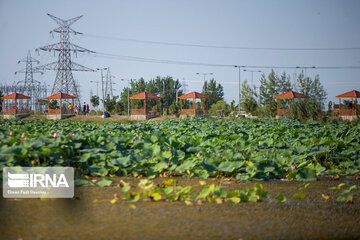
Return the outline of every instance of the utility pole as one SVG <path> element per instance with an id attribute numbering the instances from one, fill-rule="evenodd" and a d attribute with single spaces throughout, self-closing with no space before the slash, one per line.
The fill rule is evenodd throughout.
<path id="1" fill-rule="evenodd" d="M 73 77 L 72 71 L 95 71 L 76 63 L 71 61 L 71 52 L 74 52 L 77 56 L 77 52 L 84 53 L 93 53 L 95 52 L 86 49 L 74 44 L 70 43 L 70 34 L 83 34 L 74 30 L 70 26 L 83 16 L 79 16 L 68 20 L 64 20 L 49 14 L 46 14 L 51 18 L 60 26 L 49 32 L 52 34 L 54 32 L 60 34 L 60 42 L 46 46 L 36 49 L 36 51 L 42 50 L 50 52 L 52 51 L 59 52 L 58 61 L 37 67 L 36 69 L 47 70 L 56 70 L 57 72 L 54 84 L 52 90 L 52 95 L 61 92 L 66 93 L 77 97 L 76 100 L 80 107 L 80 91 Z"/>
<path id="2" fill-rule="evenodd" d="M 104 95 L 105 97 L 104 87 L 103 74 L 103 70 L 107 70 L 107 68 L 98 68 L 96 69 L 101 71 L 101 77 L 102 93 L 103 108 L 103 112 L 105 115 L 105 99 Z"/>
<path id="3" fill-rule="evenodd" d="M 239 93 L 238 97 L 239 107 L 239 114 L 240 116 L 241 108 L 241 67 L 245 67 L 246 66 L 234 65 L 235 68 L 238 68 L 239 78 L 239 91 L 238 89 Z"/>
<path id="4" fill-rule="evenodd" d="M 17 84 L 23 83 L 23 87 L 22 87 L 20 92 L 30 97 L 31 97 L 30 102 L 30 109 L 34 111 L 38 111 L 40 110 L 38 101 L 40 93 L 39 89 L 40 83 L 40 82 L 33 79 L 33 73 L 39 73 L 43 74 L 43 72 L 38 70 L 34 70 L 31 63 L 35 62 L 39 65 L 39 61 L 31 57 L 30 51 L 28 51 L 27 57 L 22 59 L 18 61 L 18 64 L 22 62 L 26 62 L 26 68 L 15 72 L 15 76 L 18 73 L 25 73 L 25 77 L 24 80 L 18 82 Z"/>
<path id="5" fill-rule="evenodd" d="M 132 79 L 127 79 L 128 83 L 128 92 L 127 90 L 128 94 L 126 95 L 128 95 L 127 99 L 128 103 L 128 118 L 130 115 L 130 105 L 129 107 L 130 103 L 129 97 L 130 83 L 129 85 L 130 81 L 130 80 L 134 80 Z M 125 81 L 125 79 L 121 79 L 121 81 Z"/>
<path id="6" fill-rule="evenodd" d="M 182 82 L 182 86 L 183 94 L 186 94 L 187 91 L 186 90 L 187 85 L 188 86 L 185 81 L 185 78 L 183 78 Z"/>
<path id="7" fill-rule="evenodd" d="M 243 71 L 247 72 L 251 72 L 251 86 L 252 88 L 253 86 L 253 73 L 256 72 L 254 73 L 259 73 L 263 71 L 259 70 L 255 70 L 257 71 L 244 69 Z M 251 87 L 251 91 L 251 92 L 253 96 L 253 90 Z"/>
<path id="8" fill-rule="evenodd" d="M 213 75 L 213 73 L 200 73 L 198 72 L 195 74 L 199 75 L 203 75 L 204 76 L 203 78 L 204 80 L 204 84 L 206 80 L 206 75 Z"/>
<path id="9" fill-rule="evenodd" d="M 98 96 L 99 96 L 98 89 L 98 83 L 101 81 L 90 81 L 90 83 L 96 83 L 97 85 L 97 93 L 96 91 L 97 95 Z"/>

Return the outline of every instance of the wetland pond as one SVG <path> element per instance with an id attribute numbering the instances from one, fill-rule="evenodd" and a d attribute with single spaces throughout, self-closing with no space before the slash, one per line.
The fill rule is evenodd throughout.
<path id="1" fill-rule="evenodd" d="M 205 202 L 199 205 L 196 201 L 190 206 L 181 201 L 174 202 L 164 201 L 146 201 L 142 199 L 133 203 L 122 199 L 124 194 L 117 184 L 122 180 L 136 186 L 140 180 L 135 178 L 115 178 L 112 185 L 108 187 L 84 186 L 75 188 L 75 197 L 71 199 L 0 199 L 0 225 L 1 239 L 178 239 L 360 239 L 360 195 L 358 182 L 352 178 L 337 180 L 322 179 L 304 187 L 304 182 L 292 181 L 274 181 L 260 182 L 268 193 L 269 197 L 260 202 L 232 203 L 225 202 L 221 204 Z M 236 181 L 223 181 L 219 179 L 204 179 L 175 178 L 179 186 L 192 186 L 197 191 L 201 190 L 200 180 L 206 182 L 206 187 L 211 184 L 220 185 L 226 192 L 238 189 L 251 188 L 257 182 L 243 183 Z M 352 192 L 352 202 L 336 201 L 340 191 L 333 191 L 328 189 L 337 186 L 341 183 L 346 183 L 343 187 L 357 185 L 357 189 Z M 283 203 L 274 199 L 279 195 L 284 195 L 287 200 Z M 152 181 L 156 184 L 163 182 L 167 178 L 157 178 Z M 111 203 L 115 193 L 121 200 Z M 302 193 L 303 199 L 294 198 L 294 194 Z"/>

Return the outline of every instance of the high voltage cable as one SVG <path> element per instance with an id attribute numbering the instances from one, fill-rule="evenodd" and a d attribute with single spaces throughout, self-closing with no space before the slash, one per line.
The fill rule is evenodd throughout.
<path id="1" fill-rule="evenodd" d="M 360 47 L 318 47 L 314 48 L 308 47 L 304 48 L 286 47 L 256 47 L 234 46 L 228 46 L 214 45 L 194 44 L 171 42 L 144 40 L 126 38 L 114 37 L 108 36 L 104 36 L 92 34 L 83 34 L 83 36 L 113 40 L 121 41 L 126 42 L 141 43 L 159 45 L 177 46 L 184 47 L 196 47 L 203 48 L 226 49 L 249 50 L 264 50 L 287 51 L 339 51 L 360 50 Z"/>
<path id="2" fill-rule="evenodd" d="M 318 66 L 314 67 L 308 66 L 277 66 L 255 65 L 249 65 L 227 64 L 223 64 L 207 63 L 195 62 L 179 61 L 160 59 L 150 58 L 138 57 L 114 54 L 102 53 L 97 52 L 93 55 L 89 55 L 91 56 L 105 58 L 121 60 L 126 61 L 145 62 L 154 63 L 166 64 L 185 65 L 200 66 L 223 67 L 232 67 L 239 66 L 243 68 L 258 68 L 281 69 L 360 69 L 360 66 Z"/>

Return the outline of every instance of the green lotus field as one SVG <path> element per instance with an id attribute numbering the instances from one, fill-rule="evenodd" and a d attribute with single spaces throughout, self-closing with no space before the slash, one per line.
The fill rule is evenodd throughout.
<path id="1" fill-rule="evenodd" d="M 144 176 L 151 178 L 158 176 L 182 176 L 208 178 L 215 177 L 232 177 L 242 181 L 281 179 L 295 179 L 305 181 L 313 181 L 324 175 L 352 176 L 360 172 L 360 125 L 355 122 L 338 122 L 320 123 L 313 121 L 302 123 L 291 120 L 245 120 L 203 119 L 195 119 L 171 120 L 125 124 L 118 122 L 109 122 L 105 123 L 62 121 L 30 120 L 0 120 L 0 163 L 1 169 L 6 166 L 74 166 L 77 176 Z M 81 185 L 81 177 L 77 183 Z"/>

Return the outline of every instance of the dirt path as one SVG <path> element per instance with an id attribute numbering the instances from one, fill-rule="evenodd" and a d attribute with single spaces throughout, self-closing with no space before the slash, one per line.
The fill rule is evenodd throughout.
<path id="1" fill-rule="evenodd" d="M 132 203 L 123 200 L 111 205 L 110 201 L 115 193 L 122 197 L 121 190 L 115 186 L 102 188 L 96 187 L 80 187 L 76 189 L 76 197 L 72 199 L 41 200 L 37 199 L 22 199 L 18 200 L 10 199 L 0 201 L 0 231 L 3 239 L 154 239 L 321 239 L 360 239 L 360 212 L 359 195 L 355 199 L 353 204 L 335 201 L 333 197 L 326 201 L 320 195 L 324 193 L 330 194 L 328 188 L 339 184 L 339 182 L 322 180 L 311 184 L 304 192 L 307 196 L 302 201 L 291 198 L 305 183 L 297 182 L 263 182 L 264 188 L 270 195 L 270 199 L 263 202 L 234 204 L 230 203 L 217 204 L 213 203 L 205 203 L 201 205 L 188 206 L 181 202 L 149 202 L 141 201 L 134 203 L 137 208 L 131 208 Z M 245 184 L 241 183 L 222 183 L 226 190 L 252 187 L 254 183 Z M 199 188 L 198 179 L 179 179 L 180 185 L 191 185 Z M 288 200 L 284 203 L 278 203 L 273 199 L 278 193 L 286 196 Z M 206 182 L 220 184 L 218 180 L 211 179 Z M 138 180 L 134 179 L 125 179 L 135 185 Z M 159 182 L 164 179 L 154 180 Z"/>

